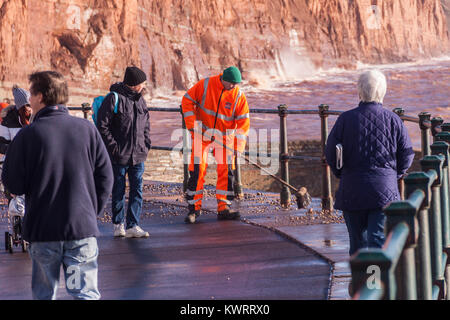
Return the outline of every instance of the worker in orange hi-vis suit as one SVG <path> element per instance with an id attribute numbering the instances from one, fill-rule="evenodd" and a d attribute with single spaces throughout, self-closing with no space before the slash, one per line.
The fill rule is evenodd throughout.
<path id="1" fill-rule="evenodd" d="M 222 74 L 201 80 L 188 90 L 182 100 L 182 110 L 187 130 L 191 131 L 192 141 L 192 149 L 189 167 L 190 174 L 186 196 L 189 210 L 185 223 L 195 223 L 196 217 L 200 214 L 203 195 L 204 178 L 206 173 L 208 152 L 212 147 L 217 164 L 217 175 L 216 194 L 219 220 L 234 220 L 240 218 L 239 212 L 230 211 L 231 202 L 234 198 L 233 181 L 234 160 L 236 152 L 240 153 L 244 152 L 247 137 L 250 125 L 249 110 L 248 104 L 244 94 L 237 85 L 242 80 L 240 70 L 235 67 L 230 67 L 224 70 Z"/>

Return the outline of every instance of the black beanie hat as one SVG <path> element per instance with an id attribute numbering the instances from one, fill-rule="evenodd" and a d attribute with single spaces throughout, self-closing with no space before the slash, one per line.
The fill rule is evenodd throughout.
<path id="1" fill-rule="evenodd" d="M 147 80 L 146 75 L 142 70 L 136 67 L 127 67 L 125 72 L 124 81 L 123 81 L 125 85 L 131 86 L 135 86 L 140 84 L 146 81 Z"/>

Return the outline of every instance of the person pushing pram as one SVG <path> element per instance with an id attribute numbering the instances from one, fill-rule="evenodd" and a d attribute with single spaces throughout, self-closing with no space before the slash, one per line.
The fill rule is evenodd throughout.
<path id="1" fill-rule="evenodd" d="M 30 96 L 29 92 L 14 85 L 12 89 L 15 103 L 15 105 L 11 105 L 1 111 L 0 116 L 2 120 L 0 127 L 0 176 L 4 157 L 6 153 L 8 146 L 20 129 L 26 126 L 30 123 L 31 113 L 31 109 L 29 100 Z M 25 200 L 23 195 L 13 195 L 0 184 L 1 188 L 8 200 L 8 231 L 5 232 L 5 250 L 13 253 L 13 246 L 22 246 L 22 251 L 26 253 L 28 244 L 22 237 L 22 222 L 25 212 Z"/>

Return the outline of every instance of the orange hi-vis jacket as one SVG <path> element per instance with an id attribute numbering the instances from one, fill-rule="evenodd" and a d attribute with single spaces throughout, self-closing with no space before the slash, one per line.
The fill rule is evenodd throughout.
<path id="1" fill-rule="evenodd" d="M 220 79 L 222 74 L 201 80 L 190 89 L 186 93 L 182 100 L 182 110 L 187 130 L 194 130 L 196 121 L 202 121 L 202 132 L 209 131 L 215 128 L 214 132 L 220 132 L 226 141 L 233 141 L 234 149 L 241 153 L 245 151 L 246 138 L 248 134 L 250 126 L 249 107 L 245 96 L 238 86 L 231 90 L 225 90 Z"/>

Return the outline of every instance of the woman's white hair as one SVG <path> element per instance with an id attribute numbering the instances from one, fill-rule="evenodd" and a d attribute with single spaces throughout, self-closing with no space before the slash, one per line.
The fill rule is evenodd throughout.
<path id="1" fill-rule="evenodd" d="M 358 81 L 358 88 L 359 96 L 362 102 L 372 102 L 383 103 L 384 95 L 385 97 L 387 87 L 386 78 L 383 73 L 377 70 L 370 70 L 361 74 Z"/>

